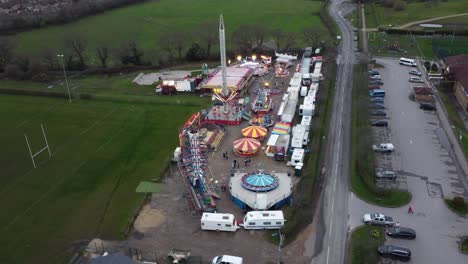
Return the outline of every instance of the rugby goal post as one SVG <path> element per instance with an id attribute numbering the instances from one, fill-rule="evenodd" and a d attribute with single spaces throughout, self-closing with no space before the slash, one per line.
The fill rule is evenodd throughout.
<path id="1" fill-rule="evenodd" d="M 49 154 L 49 157 L 51 157 L 51 153 L 50 148 L 48 144 L 47 138 L 42 123 L 41 124 L 41 128 L 45 143 L 46 146 L 37 152 L 33 154 L 29 142 L 28 138 L 26 134 L 26 132 L 24 135 L 31 158 L 34 168 L 36 168 L 36 166 L 34 158 L 45 150 L 47 150 Z"/>

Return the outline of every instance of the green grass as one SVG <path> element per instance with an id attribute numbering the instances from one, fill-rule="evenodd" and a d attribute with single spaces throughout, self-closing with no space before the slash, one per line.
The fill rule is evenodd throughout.
<path id="1" fill-rule="evenodd" d="M 119 47 L 123 42 L 134 41 L 145 50 L 145 54 L 153 59 L 157 59 L 159 51 L 158 40 L 162 33 L 175 31 L 190 32 L 196 30 L 203 30 L 198 27 L 207 22 L 213 22 L 217 25 L 221 13 L 223 12 L 226 29 L 228 51 L 232 45 L 231 35 L 241 24 L 258 24 L 267 26 L 271 28 L 280 28 L 286 31 L 298 32 L 307 27 L 324 27 L 318 15 L 322 1 L 288 0 L 286 4 L 284 0 L 239 0 L 235 1 L 225 0 L 158 0 L 116 9 L 98 15 L 85 18 L 75 22 L 63 25 L 53 26 L 17 34 L 18 51 L 22 52 L 39 53 L 43 50 L 48 49 L 57 53 L 63 51 L 63 36 L 68 33 L 80 33 L 88 42 L 88 56 L 96 63 L 94 48 L 101 43 L 106 43 L 113 47 Z M 212 52 L 217 49 L 213 47 Z"/>
<path id="2" fill-rule="evenodd" d="M 443 25 L 442 30 L 467 30 L 468 28 L 468 17 L 466 14 L 465 16 L 461 16 L 442 19 L 433 21 L 434 22 L 430 22 L 434 24 L 439 24 Z M 418 30 L 423 30 L 425 29 L 417 25 L 414 26 L 410 28 Z"/>
<path id="3" fill-rule="evenodd" d="M 377 250 L 378 246 L 384 245 L 385 240 L 385 236 L 383 227 L 378 227 L 366 225 L 357 228 L 352 232 L 350 240 L 351 256 L 351 264 L 371 264 L 378 263 L 379 257 Z"/>
<path id="4" fill-rule="evenodd" d="M 407 204 L 411 199 L 411 193 L 406 191 L 382 189 L 376 186 L 374 178 L 375 169 L 374 167 L 375 161 L 374 154 L 370 147 L 373 143 L 372 138 L 372 131 L 369 125 L 368 103 L 369 99 L 367 85 L 368 81 L 367 68 L 367 64 L 359 64 L 354 68 L 353 89 L 352 126 L 351 188 L 354 193 L 361 199 L 370 203 L 387 207 L 398 207 Z"/>
<path id="5" fill-rule="evenodd" d="M 468 237 L 466 237 L 462 240 L 461 245 L 461 250 L 463 253 L 467 253 L 468 255 Z"/>
<path id="6" fill-rule="evenodd" d="M 373 10 L 374 10 L 371 4 L 367 4 L 364 6 L 365 10 L 364 9 L 365 14 L 366 24 L 366 28 L 377 28 L 379 24 L 377 20 L 377 18 L 375 14 L 374 16 Z"/>
<path id="7" fill-rule="evenodd" d="M 398 26 L 415 21 L 433 18 L 455 14 L 466 13 L 468 12 L 468 1 L 464 0 L 450 0 L 445 2 L 439 0 L 436 5 L 427 3 L 415 1 L 407 4 L 405 10 L 401 11 L 396 11 L 391 8 L 386 8 L 378 4 L 375 4 L 375 12 L 379 22 L 380 22 L 380 26 L 385 26 L 389 25 Z M 366 13 L 366 18 L 372 19 L 373 14 L 370 13 Z"/>
<path id="8" fill-rule="evenodd" d="M 448 207 L 457 213 L 461 215 L 467 215 L 468 213 L 468 203 L 465 202 L 463 206 L 458 206 L 452 202 L 454 201 L 450 199 L 445 199 L 445 201 Z"/>
<path id="9" fill-rule="evenodd" d="M 126 98 L 100 98 L 103 100 L 77 100 L 70 104 L 67 100 L 41 97 L 0 95 L 0 114 L 1 126 L 0 143 L 4 150 L 0 160 L 2 171 L 0 175 L 0 225 L 2 229 L 0 241 L 0 263 L 66 263 L 66 258 L 72 253 L 68 250 L 73 242 L 100 237 L 107 239 L 119 239 L 142 195 L 133 192 L 141 180 L 158 179 L 165 168 L 172 151 L 178 143 L 177 129 L 192 113 L 206 106 L 208 100 L 193 96 L 155 97 L 157 103 L 128 103 Z M 49 159 L 45 152 L 35 158 L 39 168 L 33 169 L 23 134 L 27 133 L 33 151 L 39 151 L 44 145 L 39 124 L 44 126 L 53 156 Z"/>
<path id="10" fill-rule="evenodd" d="M 421 56 L 417 46 L 409 35 L 404 35 L 388 34 L 384 32 L 368 32 L 368 47 L 370 52 L 375 55 L 394 57 L 408 56 L 411 57 Z M 402 51 L 391 50 L 390 47 L 392 47 L 396 44 Z M 432 56 L 429 53 L 427 57 Z M 403 51 L 407 51 L 406 55 Z"/>

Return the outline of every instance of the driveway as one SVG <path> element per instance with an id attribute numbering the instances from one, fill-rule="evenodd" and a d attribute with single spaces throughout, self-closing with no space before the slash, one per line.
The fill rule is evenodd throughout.
<path id="1" fill-rule="evenodd" d="M 377 62 L 385 67 L 380 70 L 386 92 L 385 103 L 387 110 L 389 125 L 385 133 L 377 133 L 377 140 L 392 142 L 397 150 L 392 155 L 384 156 L 377 154 L 379 166 L 391 167 L 399 173 L 399 187 L 407 190 L 412 193 L 413 198 L 410 204 L 414 209 L 414 214 L 407 214 L 408 207 L 392 208 L 383 208 L 365 203 L 353 195 L 349 201 L 350 217 L 349 225 L 351 229 L 362 224 L 361 219 L 363 214 L 369 212 L 380 212 L 391 216 L 402 225 L 417 230 L 417 240 L 387 239 L 386 244 L 395 244 L 409 247 L 413 253 L 411 263 L 468 263 L 468 255 L 464 255 L 458 252 L 458 246 L 459 236 L 468 234 L 468 219 L 456 215 L 445 206 L 443 198 L 459 195 L 467 197 L 462 178 L 463 173 L 459 169 L 446 133 L 441 127 L 440 120 L 435 112 L 422 111 L 416 102 L 410 100 L 409 96 L 415 84 L 408 82 L 409 74 L 409 67 L 399 65 L 398 60 L 378 58 Z"/>

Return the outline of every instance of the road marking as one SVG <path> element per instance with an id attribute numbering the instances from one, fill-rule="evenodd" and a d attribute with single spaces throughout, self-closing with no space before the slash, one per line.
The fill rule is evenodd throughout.
<path id="1" fill-rule="evenodd" d="M 409 140 L 410 144 L 413 144 L 413 141 L 411 140 Z"/>
<path id="2" fill-rule="evenodd" d="M 329 263 L 329 259 L 330 247 L 328 246 L 327 252 L 326 263 L 328 264 Z"/>
<path id="3" fill-rule="evenodd" d="M 406 112 L 401 112 L 404 117 L 405 113 Z"/>

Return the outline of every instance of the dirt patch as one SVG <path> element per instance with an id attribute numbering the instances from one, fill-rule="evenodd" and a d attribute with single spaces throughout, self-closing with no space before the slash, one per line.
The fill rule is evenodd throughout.
<path id="1" fill-rule="evenodd" d="M 166 218 L 162 210 L 159 210 L 153 209 L 149 204 L 144 206 L 134 224 L 134 227 L 136 231 L 141 232 L 146 232 L 148 229 L 153 228 L 158 226 L 165 221 Z"/>

